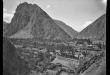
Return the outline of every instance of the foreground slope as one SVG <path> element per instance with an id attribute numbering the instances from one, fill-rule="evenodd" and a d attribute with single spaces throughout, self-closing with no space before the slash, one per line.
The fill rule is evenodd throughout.
<path id="1" fill-rule="evenodd" d="M 27 67 L 25 62 L 21 59 L 20 58 L 17 54 L 16 51 L 15 47 L 5 38 L 3 38 L 3 75 L 29 75 L 29 71 L 28 67 Z"/>
<path id="2" fill-rule="evenodd" d="M 4 35 L 11 36 L 11 38 L 36 38 L 40 39 L 38 38 L 43 39 L 59 39 L 63 40 L 67 39 L 71 39 L 71 37 L 61 28 L 55 23 L 49 15 L 38 6 L 35 4 L 28 4 L 27 2 L 23 2 L 25 3 L 22 3 L 17 6 L 16 13 L 14 15 L 14 17 L 13 17 L 11 22 L 8 27 L 8 32 Z"/>
<path id="3" fill-rule="evenodd" d="M 94 22 L 87 27 L 79 33 L 78 37 L 82 38 L 83 37 L 97 39 L 102 40 L 106 40 L 106 14 L 105 14 L 100 17 Z"/>

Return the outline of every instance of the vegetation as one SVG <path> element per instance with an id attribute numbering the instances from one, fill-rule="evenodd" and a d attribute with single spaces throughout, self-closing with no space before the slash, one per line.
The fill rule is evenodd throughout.
<path id="1" fill-rule="evenodd" d="M 41 40 L 23 39 L 10 39 L 11 42 L 19 49 L 18 52 L 19 56 L 23 59 L 29 63 L 30 64 L 28 64 L 31 70 L 36 72 L 37 73 L 42 73 L 42 75 L 48 74 L 48 75 L 54 73 L 54 75 L 59 75 L 63 72 L 70 74 L 77 74 L 77 75 L 86 71 L 89 67 L 100 59 L 106 55 L 104 55 L 105 49 L 104 47 L 106 47 L 104 43 L 99 43 L 101 42 L 95 43 L 89 39 L 78 39 L 74 38 L 76 39 L 65 41 L 61 41 L 55 40 L 57 41 L 45 40 Z M 16 45 L 23 45 L 17 47 Z M 75 45 L 70 45 L 70 44 L 74 44 Z M 52 70 L 52 73 L 51 72 Z"/>

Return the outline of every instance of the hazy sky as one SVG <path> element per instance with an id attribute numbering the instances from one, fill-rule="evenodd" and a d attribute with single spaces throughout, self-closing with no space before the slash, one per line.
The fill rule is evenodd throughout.
<path id="1" fill-rule="evenodd" d="M 31 3 L 36 4 L 39 6 L 51 16 L 52 18 L 60 20 L 64 22 L 68 25 L 72 27 L 74 29 L 78 31 L 80 31 L 86 27 L 88 25 L 99 17 L 106 12 L 106 1 L 108 0 L 3 0 L 4 4 L 3 7 L 4 5 L 3 12 L 4 12 L 3 17 L 4 15 L 3 19 L 8 22 L 10 22 L 12 18 L 16 8 L 18 4 L 23 2 L 27 2 Z"/>

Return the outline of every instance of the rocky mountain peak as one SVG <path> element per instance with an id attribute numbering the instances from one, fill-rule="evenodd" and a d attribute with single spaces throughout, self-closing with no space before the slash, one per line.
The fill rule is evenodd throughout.
<path id="1" fill-rule="evenodd" d="M 26 2 L 22 3 L 17 6 L 16 12 L 28 12 L 29 13 L 30 11 L 30 14 L 36 11 L 36 12 L 41 10 L 41 8 L 36 4 L 30 4 Z"/>
<path id="2" fill-rule="evenodd" d="M 8 32 L 5 34 L 12 37 L 10 38 L 34 38 L 49 39 L 69 39 L 72 37 L 70 36 L 60 27 L 59 27 L 49 15 L 37 5 L 35 4 L 28 4 L 27 2 L 23 2 L 25 3 L 22 3 L 18 5 L 15 13 L 13 18 L 12 18 L 11 22 L 8 27 Z"/>

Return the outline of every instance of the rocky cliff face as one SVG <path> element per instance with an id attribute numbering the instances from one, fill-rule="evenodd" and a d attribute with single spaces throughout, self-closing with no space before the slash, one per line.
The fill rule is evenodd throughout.
<path id="1" fill-rule="evenodd" d="M 13 17 L 11 22 L 8 27 L 8 33 L 7 31 L 5 35 L 10 36 L 12 37 L 10 38 L 33 38 L 48 39 L 59 39 L 63 40 L 67 39 L 71 39 L 71 37 L 61 28 L 53 21 L 49 15 L 38 6 L 35 4 L 28 4 L 27 2 L 23 2 L 25 3 L 21 3 L 20 6 L 19 4 L 16 10 L 16 13 L 14 15 L 14 17 Z"/>
<path id="2" fill-rule="evenodd" d="M 102 40 L 106 40 L 106 14 L 105 14 L 100 17 L 94 22 L 87 27 L 79 33 L 78 37 L 83 38 L 81 37 L 90 38 Z"/>
<path id="3" fill-rule="evenodd" d="M 21 59 L 20 58 L 17 54 L 16 51 L 15 47 L 7 40 L 9 39 L 3 38 L 3 75 L 29 75 L 29 68 L 27 67 L 25 62 Z"/>

